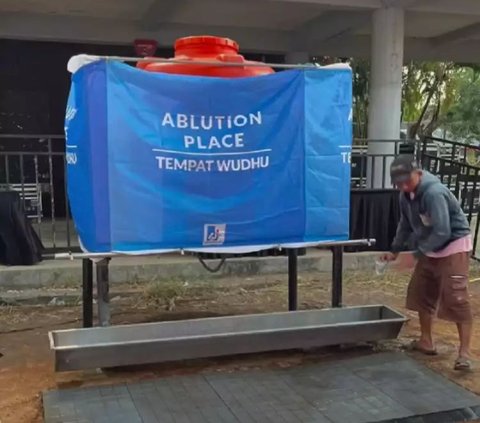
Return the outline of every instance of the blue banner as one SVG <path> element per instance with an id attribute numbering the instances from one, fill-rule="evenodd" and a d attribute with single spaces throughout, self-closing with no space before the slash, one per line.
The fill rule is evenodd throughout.
<path id="1" fill-rule="evenodd" d="M 74 74 L 66 115 L 68 190 L 71 209 L 82 246 L 87 252 L 111 252 L 140 253 L 180 249 L 253 250 L 282 245 L 303 245 L 348 239 L 349 227 L 350 156 L 351 144 L 351 71 L 347 69 L 319 69 L 287 71 L 268 76 L 234 79 L 195 77 L 149 73 L 118 62 L 99 61 L 83 67 Z"/>

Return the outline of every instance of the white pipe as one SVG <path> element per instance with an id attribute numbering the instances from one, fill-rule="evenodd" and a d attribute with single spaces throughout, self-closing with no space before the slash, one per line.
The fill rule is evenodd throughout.
<path id="1" fill-rule="evenodd" d="M 132 253 L 134 254 L 110 252 L 108 253 L 58 253 L 54 255 L 54 260 L 59 260 L 64 259 L 71 260 L 87 258 L 96 259 L 119 257 L 134 257 L 154 255 L 159 255 L 158 251 L 149 253 L 147 252 L 140 254 Z M 361 239 L 357 240 L 337 241 L 315 243 L 309 244 L 309 247 L 320 247 L 325 248 L 339 246 L 371 246 L 375 245 L 376 241 L 375 239 Z M 271 249 L 275 248 L 281 250 L 291 248 L 301 248 L 300 244 L 296 247 L 288 247 L 288 245 L 272 247 Z M 199 251 L 191 250 L 182 250 L 175 250 L 179 251 L 183 254 L 185 251 L 192 252 L 201 252 Z M 229 251 L 224 251 L 223 254 L 229 254 Z M 217 250 L 216 253 L 221 254 L 222 252 Z M 206 251 L 201 251 L 202 252 L 208 252 Z"/>

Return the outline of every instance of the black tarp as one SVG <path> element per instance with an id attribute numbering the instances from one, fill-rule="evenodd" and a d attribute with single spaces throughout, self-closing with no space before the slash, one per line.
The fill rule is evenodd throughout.
<path id="1" fill-rule="evenodd" d="M 351 195 L 350 218 L 350 240 L 372 238 L 376 239 L 376 244 L 372 247 L 349 247 L 348 251 L 363 251 L 367 250 L 382 251 L 389 251 L 396 231 L 397 224 L 400 218 L 399 199 L 399 195 L 398 191 L 390 189 L 364 189 L 360 190 L 352 190 Z"/>
<path id="2" fill-rule="evenodd" d="M 43 248 L 41 242 L 23 211 L 20 198 L 17 192 L 8 191 L 0 192 L 0 263 L 6 265 L 32 265 L 41 261 L 42 252 Z"/>

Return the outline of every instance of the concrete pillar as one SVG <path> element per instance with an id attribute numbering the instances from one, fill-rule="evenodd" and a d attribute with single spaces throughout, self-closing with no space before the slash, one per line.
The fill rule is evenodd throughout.
<path id="1" fill-rule="evenodd" d="M 310 56 L 308 52 L 302 51 L 298 51 L 300 52 L 290 52 L 285 55 L 285 63 L 288 64 L 302 64 L 309 63 L 310 61 Z"/>
<path id="2" fill-rule="evenodd" d="M 372 13 L 371 66 L 370 80 L 368 136 L 369 140 L 398 140 L 400 136 L 402 84 L 402 73 L 404 46 L 404 10 L 399 8 L 381 8 Z M 367 174 L 367 184 L 373 188 L 392 187 L 389 175 L 389 168 L 392 158 L 386 158 L 382 155 L 395 153 L 395 143 L 382 142 L 378 143 L 369 143 L 368 154 L 380 156 L 369 160 Z"/>

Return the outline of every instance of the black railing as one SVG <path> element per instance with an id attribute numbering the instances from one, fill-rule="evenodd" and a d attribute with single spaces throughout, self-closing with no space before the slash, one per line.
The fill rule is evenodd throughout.
<path id="1" fill-rule="evenodd" d="M 418 157 L 421 151 L 421 145 L 420 141 L 400 139 L 394 140 L 373 140 L 357 139 L 353 141 L 351 157 L 351 185 L 352 189 L 386 189 L 391 188 L 389 181 L 389 169 L 391 161 L 399 154 L 412 154 Z"/>
<path id="2" fill-rule="evenodd" d="M 471 226 L 473 237 L 473 258 L 480 259 L 478 240 L 480 228 L 480 218 L 479 214 L 480 208 L 480 169 L 478 157 L 480 159 L 480 147 L 443 139 L 432 137 L 425 137 L 422 142 L 422 147 L 421 160 L 423 168 L 438 176 L 442 183 L 447 186 L 450 190 L 460 202 L 462 209 L 465 213 Z M 427 147 L 432 144 L 437 146 L 437 154 L 433 154 Z"/>
<path id="3" fill-rule="evenodd" d="M 0 190 L 13 190 L 19 193 L 26 216 L 32 221 L 34 228 L 47 251 L 70 251 L 78 249 L 77 239 L 69 211 L 66 187 L 65 168 L 65 144 L 63 136 L 47 135 L 8 135 L 0 134 Z"/>
<path id="4" fill-rule="evenodd" d="M 466 214 L 472 230 L 474 244 L 473 255 L 474 259 L 480 256 L 477 251 L 480 247 L 478 240 L 480 229 L 480 147 L 465 144 L 433 137 L 425 137 L 421 140 L 416 141 L 396 140 L 355 140 L 351 155 L 352 173 L 352 210 L 351 227 L 356 237 L 379 238 L 379 233 L 372 233 L 378 225 L 377 219 L 387 212 L 394 221 L 398 216 L 399 211 L 388 191 L 394 189 L 388 182 L 387 174 L 390 163 L 397 154 L 411 154 L 421 163 L 423 167 L 438 177 L 452 192 L 459 199 L 462 209 Z M 381 212 L 377 211 L 377 217 L 373 216 L 373 202 L 378 207 L 378 196 L 383 194 L 386 209 Z M 371 152 L 389 150 L 383 146 L 379 149 L 371 144 L 388 143 L 391 151 L 387 154 L 376 154 Z M 362 201 L 363 207 L 368 209 L 355 209 L 359 197 Z M 375 176 L 375 172 L 382 172 L 381 185 Z M 383 244 L 388 245 L 391 240 L 384 239 Z M 376 248 L 382 247 L 382 242 L 377 242 Z M 388 237 L 392 238 L 394 234 L 389 231 Z M 359 215 L 364 218 L 359 220 Z"/>

